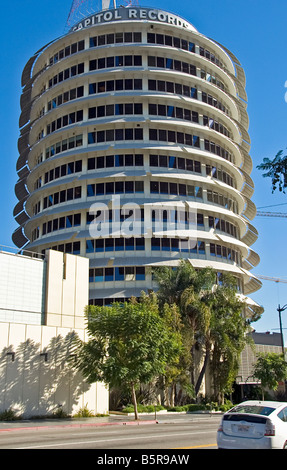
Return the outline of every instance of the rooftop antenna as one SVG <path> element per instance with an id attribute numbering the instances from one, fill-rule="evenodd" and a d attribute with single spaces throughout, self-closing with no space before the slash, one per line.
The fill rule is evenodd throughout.
<path id="1" fill-rule="evenodd" d="M 117 8 L 117 0 L 73 0 L 67 21 L 66 28 L 70 28 L 79 23 L 82 19 L 92 15 L 92 14 L 97 13 L 103 10 L 115 9 Z M 120 5 L 119 6 L 127 8 L 134 6 L 139 6 L 139 0 L 119 0 Z"/>
<path id="2" fill-rule="evenodd" d="M 95 13 L 99 12 L 103 10 L 109 10 L 107 9 L 117 8 L 116 0 L 73 0 L 73 2 L 68 16 L 67 23 L 67 27 L 71 28 L 73 26 L 84 18 L 85 18 Z M 131 0 L 132 3 L 135 0 Z"/>

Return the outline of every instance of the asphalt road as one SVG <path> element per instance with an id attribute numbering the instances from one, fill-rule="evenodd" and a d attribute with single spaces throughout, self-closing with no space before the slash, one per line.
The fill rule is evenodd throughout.
<path id="1" fill-rule="evenodd" d="M 177 417 L 160 417 L 157 424 L 149 417 L 150 421 L 146 421 L 142 418 L 139 424 L 131 420 L 124 423 L 120 421 L 109 422 L 96 424 L 78 423 L 68 425 L 47 423 L 43 425 L 35 425 L 22 423 L 20 427 L 16 425 L 2 425 L 0 429 L 0 449 L 23 449 L 27 450 L 40 449 L 44 450 L 53 449 L 99 449 L 103 450 L 114 449 L 122 450 L 126 449 L 159 450 L 216 449 L 216 433 L 221 417 L 217 415 L 184 415 Z"/>

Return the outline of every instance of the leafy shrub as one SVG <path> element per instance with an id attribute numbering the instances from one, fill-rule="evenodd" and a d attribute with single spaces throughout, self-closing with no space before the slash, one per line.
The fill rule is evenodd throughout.
<path id="1" fill-rule="evenodd" d="M 151 413 L 155 412 L 155 405 L 144 405 L 138 404 L 138 412 L 141 413 Z M 127 413 L 134 413 L 134 406 L 130 404 L 129 403 L 122 411 L 122 412 Z M 156 411 L 158 411 L 166 409 L 164 406 L 160 405 L 156 405 Z"/>
<path id="2" fill-rule="evenodd" d="M 0 421 L 12 421 L 21 419 L 12 408 L 10 408 L 0 413 Z"/>
<path id="3" fill-rule="evenodd" d="M 94 416 L 93 412 L 88 409 L 87 405 L 85 405 L 85 406 L 79 409 L 75 415 L 72 416 L 76 418 L 81 418 L 94 417 Z"/>

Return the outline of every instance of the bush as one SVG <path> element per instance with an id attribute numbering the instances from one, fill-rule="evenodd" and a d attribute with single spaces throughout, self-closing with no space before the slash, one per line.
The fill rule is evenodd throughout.
<path id="1" fill-rule="evenodd" d="M 209 409 L 208 406 L 209 405 L 199 404 L 190 404 L 188 405 L 187 406 L 187 411 L 192 412 L 207 410 Z"/>
<path id="2" fill-rule="evenodd" d="M 231 401 L 227 400 L 224 405 L 220 405 L 216 402 L 211 402 L 204 404 L 189 404 L 181 406 L 165 407 L 160 405 L 156 405 L 156 411 L 159 411 L 165 409 L 169 412 L 186 412 L 209 411 L 220 411 L 225 412 L 234 406 Z M 138 413 L 151 413 L 155 411 L 155 405 L 144 405 L 138 404 Z M 125 413 L 134 413 L 134 409 L 133 405 L 129 405 L 122 410 Z"/>
<path id="3" fill-rule="evenodd" d="M 21 419 L 12 408 L 10 408 L 0 413 L 0 421 L 12 421 Z"/>
<path id="4" fill-rule="evenodd" d="M 85 406 L 79 409 L 75 415 L 72 416 L 76 418 L 81 418 L 94 417 L 95 415 L 94 416 L 93 412 L 88 409 L 87 405 L 85 405 Z"/>
<path id="5" fill-rule="evenodd" d="M 138 413 L 153 413 L 155 412 L 155 408 L 156 406 L 156 411 L 158 411 L 166 409 L 164 406 L 160 405 L 144 405 L 138 404 Z M 134 406 L 130 404 L 128 404 L 122 411 L 122 412 L 127 413 L 134 413 Z"/>

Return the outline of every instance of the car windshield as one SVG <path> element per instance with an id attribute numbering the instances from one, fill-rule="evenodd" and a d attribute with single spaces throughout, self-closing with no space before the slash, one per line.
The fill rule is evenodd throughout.
<path id="1" fill-rule="evenodd" d="M 275 408 L 259 405 L 246 405 L 242 404 L 233 408 L 228 412 L 231 413 L 243 413 L 256 414 L 268 416 L 269 415 L 273 412 Z"/>

